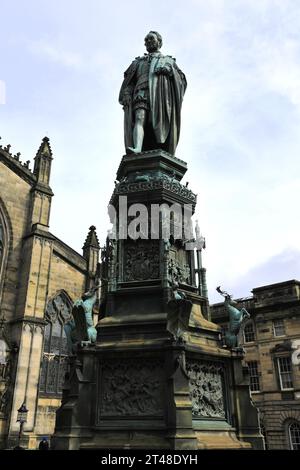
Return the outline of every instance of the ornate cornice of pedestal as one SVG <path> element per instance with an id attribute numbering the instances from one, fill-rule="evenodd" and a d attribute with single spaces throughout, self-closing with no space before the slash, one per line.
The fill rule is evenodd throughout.
<path id="1" fill-rule="evenodd" d="M 175 194 L 184 199 L 187 203 L 196 204 L 197 197 L 198 196 L 177 181 L 171 181 L 168 177 L 164 176 L 149 178 L 148 180 L 136 182 L 127 183 L 120 182 L 115 188 L 111 201 L 111 203 L 116 195 L 123 195 L 131 193 L 136 193 L 140 192 L 164 190 L 169 191 Z"/>
<path id="2" fill-rule="evenodd" d="M 119 181 L 130 172 L 140 170 L 160 169 L 166 173 L 175 171 L 175 177 L 179 182 L 187 171 L 187 164 L 182 160 L 160 149 L 152 150 L 136 154 L 124 155 L 119 166 L 117 173 L 117 178 Z"/>
<path id="3" fill-rule="evenodd" d="M 148 193 L 156 194 L 159 199 L 164 199 L 163 194 L 171 196 L 171 198 L 176 200 L 180 199 L 182 203 L 191 204 L 195 207 L 197 197 L 187 186 L 183 186 L 180 182 L 182 178 L 187 170 L 187 164 L 183 161 L 162 150 L 154 150 L 146 152 L 142 152 L 138 154 L 125 155 L 122 159 L 117 174 L 117 178 L 116 185 L 110 203 L 114 204 L 116 196 L 125 195 L 133 195 L 140 192 L 143 199 L 143 194 Z"/>

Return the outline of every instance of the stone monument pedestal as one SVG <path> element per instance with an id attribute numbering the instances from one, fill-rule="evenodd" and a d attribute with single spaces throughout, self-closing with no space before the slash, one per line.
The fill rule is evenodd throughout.
<path id="1" fill-rule="evenodd" d="M 150 215 L 153 204 L 188 205 L 194 210 L 197 197 L 180 182 L 187 168 L 184 162 L 161 150 L 156 150 L 123 157 L 117 174 L 118 182 L 110 201 L 117 211 L 116 227 L 118 235 L 115 240 L 108 240 L 102 268 L 106 282 L 103 292 L 101 312 L 102 318 L 97 326 L 97 343 L 77 348 L 77 355 L 70 358 L 70 372 L 65 384 L 62 403 L 57 415 L 53 445 L 55 449 L 222 449 L 263 448 L 263 438 L 259 433 L 257 411 L 250 401 L 248 376 L 241 363 L 242 353 L 222 348 L 219 326 L 209 321 L 209 307 L 203 286 L 197 285 L 196 278 L 200 268 L 195 266 L 194 251 L 187 248 L 188 239 L 174 237 L 177 228 L 186 222 L 177 215 L 171 217 L 171 232 L 168 238 L 147 238 L 151 231 L 151 217 L 145 238 L 135 240 L 119 237 L 133 220 L 129 212 L 126 224 L 118 211 L 126 196 L 127 210 L 134 204 L 144 204 Z M 165 215 L 161 215 L 159 231 L 163 228 Z"/>

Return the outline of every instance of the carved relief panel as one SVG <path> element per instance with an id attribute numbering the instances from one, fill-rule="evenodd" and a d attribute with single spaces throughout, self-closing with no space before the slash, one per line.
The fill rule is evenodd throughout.
<path id="1" fill-rule="evenodd" d="M 191 284 L 191 271 L 187 252 L 183 249 L 177 248 L 173 245 L 169 252 L 168 269 L 168 276 L 172 285 L 173 282 L 178 283 L 187 284 Z"/>
<path id="2" fill-rule="evenodd" d="M 124 282 L 133 281 L 140 281 L 156 279 L 160 278 L 160 261 L 158 240 L 139 240 L 135 241 L 131 240 L 127 240 L 124 244 L 123 278 Z"/>
<path id="3" fill-rule="evenodd" d="M 102 417 L 132 417 L 161 416 L 163 412 L 163 370 L 162 363 L 158 360 L 149 360 L 145 359 L 138 359 L 110 360 L 105 362 L 100 371 L 100 390 L 98 406 L 98 423 Z"/>
<path id="4" fill-rule="evenodd" d="M 220 363 L 207 361 L 187 361 L 186 367 L 189 378 L 190 395 L 192 403 L 192 413 L 194 418 L 207 418 L 226 419 L 226 408 L 224 374 L 224 366 Z"/>

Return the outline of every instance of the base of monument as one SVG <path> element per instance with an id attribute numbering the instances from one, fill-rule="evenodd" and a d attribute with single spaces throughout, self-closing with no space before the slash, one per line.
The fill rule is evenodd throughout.
<path id="1" fill-rule="evenodd" d="M 176 237 L 175 227 L 183 229 L 190 219 L 196 204 L 196 195 L 181 181 L 187 169 L 186 163 L 167 152 L 157 149 L 132 155 L 125 155 L 120 162 L 111 204 L 116 209 L 117 227 L 128 227 L 128 220 L 124 222 L 122 214 L 135 204 L 143 204 L 149 225 L 144 233 L 162 234 L 168 216 L 153 218 L 153 205 L 173 207 L 171 230 L 167 237 L 133 239 L 119 236 L 107 242 L 103 258 L 105 278 L 103 317 L 97 327 L 97 343 L 77 349 L 77 355 L 72 360 L 69 376 L 64 386 L 62 405 L 57 412 L 55 433 L 53 437 L 54 448 L 107 449 L 180 449 L 184 450 L 213 449 L 263 448 L 263 439 L 259 432 L 257 411 L 250 401 L 248 370 L 242 367 L 243 353 L 222 348 L 221 328 L 209 321 L 208 302 L 203 275 L 197 284 L 196 274 L 200 272 L 199 262 L 196 270 L 194 253 L 184 239 Z M 158 227 L 151 227 L 154 219 L 159 221 Z M 189 211 L 180 213 L 188 205 Z"/>
<path id="2" fill-rule="evenodd" d="M 56 433 L 51 442 L 51 448 L 55 450 L 100 450 L 113 449 L 120 450 L 124 449 L 133 450 L 145 450 L 149 449 L 158 450 L 224 450 L 263 449 L 261 438 L 256 435 L 252 443 L 244 441 L 238 439 L 235 432 L 233 431 L 197 432 L 190 434 L 179 434 L 172 436 L 165 436 L 161 434 L 131 432 L 133 433 L 98 433 L 92 437 L 82 434 L 78 436 Z"/>
<path id="3" fill-rule="evenodd" d="M 255 449 L 264 448 L 259 446 L 252 446 L 250 442 L 245 442 L 238 440 L 234 431 L 228 432 L 219 432 L 204 432 L 184 435 L 182 434 L 166 437 L 162 435 L 151 433 L 140 434 L 135 432 L 130 435 L 121 433 L 107 433 L 94 436 L 91 440 L 86 436 L 82 435 L 77 437 L 73 436 L 56 434 L 52 440 L 51 447 L 56 450 L 99 450 L 114 449 L 119 450 L 123 449 L 134 450 L 145 450 L 149 449 L 158 450 L 233 450 L 239 450 L 257 448 Z"/>
<path id="4" fill-rule="evenodd" d="M 215 325 L 204 319 L 203 326 L 198 326 L 185 333 L 185 342 L 175 342 L 166 330 L 166 321 L 156 322 L 155 337 L 145 337 L 145 325 L 123 321 L 108 318 L 98 328 L 98 343 L 81 348 L 73 360 L 69 380 L 65 386 L 62 407 L 57 411 L 56 429 L 52 441 L 53 449 L 165 449 L 174 450 L 263 448 L 263 439 L 258 430 L 257 412 L 250 402 L 248 383 L 245 379 L 239 353 L 219 348 L 218 331 Z"/>
<path id="5" fill-rule="evenodd" d="M 225 449 L 234 450 L 251 449 L 252 447 L 249 442 L 245 442 L 238 440 L 234 432 L 223 433 L 219 431 L 217 432 L 210 432 L 196 433 L 197 437 L 197 448 L 205 450 L 220 450 Z"/>

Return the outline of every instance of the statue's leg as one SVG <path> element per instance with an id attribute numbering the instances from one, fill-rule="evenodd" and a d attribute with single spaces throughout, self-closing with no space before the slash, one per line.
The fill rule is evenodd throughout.
<path id="1" fill-rule="evenodd" d="M 97 331 L 95 327 L 93 326 L 92 326 L 88 328 L 88 334 L 89 340 L 91 343 L 95 343 L 97 338 Z"/>
<path id="2" fill-rule="evenodd" d="M 135 122 L 133 131 L 133 135 L 134 149 L 130 149 L 135 153 L 137 153 L 141 152 L 144 138 L 144 129 L 146 121 L 146 110 L 142 108 L 138 108 L 135 112 Z"/>

